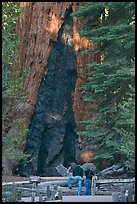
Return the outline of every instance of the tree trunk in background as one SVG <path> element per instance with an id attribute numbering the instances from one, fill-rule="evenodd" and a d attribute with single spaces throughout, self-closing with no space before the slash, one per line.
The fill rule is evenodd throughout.
<path id="1" fill-rule="evenodd" d="M 78 144 L 79 139 L 75 132 L 84 129 L 80 123 L 84 119 L 92 118 L 92 111 L 95 107 L 91 104 L 83 101 L 81 93 L 81 87 L 86 82 L 88 71 L 86 67 L 86 63 L 97 61 L 100 59 L 95 55 L 82 56 L 80 51 L 86 48 L 91 48 L 95 45 L 89 43 L 87 39 L 79 37 L 78 31 L 84 22 L 75 17 L 71 17 L 70 14 L 76 11 L 82 3 L 76 2 L 21 2 L 22 16 L 17 23 L 17 33 L 23 40 L 18 50 L 18 56 L 15 63 L 14 69 L 25 69 L 29 70 L 29 74 L 24 79 L 24 94 L 28 96 L 25 103 L 16 103 L 13 108 L 12 113 L 11 121 L 15 120 L 14 115 L 19 115 L 17 123 L 21 122 L 22 118 L 26 116 L 26 127 L 29 128 L 29 132 L 26 136 L 26 143 L 19 152 L 24 150 L 29 153 L 31 162 L 21 161 L 17 172 L 21 175 L 30 175 L 34 174 L 45 175 L 55 175 L 55 171 L 54 167 L 61 163 L 67 167 L 69 166 L 70 162 L 76 161 L 79 162 L 92 162 L 91 158 L 94 148 L 92 145 L 85 145 L 81 151 Z M 8 174 L 11 174 L 12 170 L 16 167 L 19 161 L 13 161 L 9 168 Z M 12 126 L 7 130 L 5 130 L 4 135 L 5 136 L 14 131 L 16 127 Z"/>

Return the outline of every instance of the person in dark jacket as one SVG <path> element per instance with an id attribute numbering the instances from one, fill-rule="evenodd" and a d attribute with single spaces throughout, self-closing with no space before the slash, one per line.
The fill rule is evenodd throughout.
<path id="1" fill-rule="evenodd" d="M 92 179 L 94 175 L 93 171 L 91 170 L 87 167 L 87 168 L 85 172 L 85 178 L 86 176 L 85 180 L 85 184 L 86 190 L 85 194 L 87 195 L 91 195 L 91 189 L 92 183 Z"/>
<path id="2" fill-rule="evenodd" d="M 83 172 L 83 168 L 78 165 L 75 163 L 71 163 L 72 173 L 73 171 L 72 176 L 71 175 L 68 179 L 68 186 L 71 190 L 72 186 L 72 182 L 71 184 L 72 180 L 74 180 L 78 181 L 78 187 L 77 196 L 80 196 L 81 195 L 82 187 L 82 182 Z"/>

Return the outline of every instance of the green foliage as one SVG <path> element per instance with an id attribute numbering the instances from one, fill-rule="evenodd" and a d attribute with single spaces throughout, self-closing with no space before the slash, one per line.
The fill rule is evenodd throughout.
<path id="1" fill-rule="evenodd" d="M 94 160 L 99 163 L 103 158 L 113 163 L 116 162 L 122 162 L 132 170 L 135 168 L 134 164 L 135 140 L 134 121 L 135 103 L 135 71 L 134 67 L 135 55 L 135 2 L 85 2 L 84 6 L 80 7 L 79 11 L 72 14 L 81 18 L 86 18 L 87 22 L 79 32 L 81 37 L 87 37 L 92 42 L 98 45 L 98 48 L 90 50 L 83 50 L 81 54 L 86 55 L 95 53 L 100 55 L 100 62 L 95 62 L 87 64 L 87 65 L 91 72 L 88 76 L 88 82 L 83 86 L 83 90 L 82 92 L 84 100 L 96 104 L 95 113 L 93 119 L 86 121 L 82 121 L 85 127 L 85 131 L 77 133 L 83 137 L 83 141 L 89 141 L 94 144 L 98 144 L 99 148 L 94 157 Z"/>
<path id="2" fill-rule="evenodd" d="M 2 92 L 3 112 L 6 108 L 5 105 L 5 101 L 8 96 L 8 92 L 10 92 L 13 87 L 13 85 L 11 88 L 11 80 L 12 66 L 15 55 L 17 56 L 17 54 L 16 49 L 19 44 L 21 40 L 16 34 L 16 21 L 20 14 L 20 10 L 19 7 L 20 3 L 18 2 L 3 2 L 2 5 Z"/>
<path id="3" fill-rule="evenodd" d="M 16 23 L 17 17 L 18 17 L 20 13 L 19 6 L 19 2 L 3 2 L 2 5 L 2 60 L 4 64 L 12 64 L 14 56 L 15 51 L 17 46 L 18 45 L 20 40 L 16 34 Z"/>
<path id="4" fill-rule="evenodd" d="M 7 97 L 11 99 L 13 98 L 17 100 L 19 100 L 23 102 L 26 98 L 25 94 L 23 92 L 24 77 L 28 74 L 28 70 L 26 69 L 22 69 L 24 70 L 13 70 L 15 71 L 10 74 L 10 78 L 11 80 L 7 82 L 7 80 L 4 85 L 4 86 L 6 89 L 6 96 L 9 96 Z"/>
<path id="5" fill-rule="evenodd" d="M 121 138 L 118 147 L 118 151 L 121 158 L 123 158 L 125 166 L 131 171 L 129 172 L 134 172 L 135 164 L 135 101 L 132 99 L 134 98 L 127 98 L 129 99 L 125 102 L 124 100 L 123 104 L 120 104 L 119 109 L 120 109 L 118 114 L 117 115 L 117 122 L 116 120 L 115 125 L 113 128 L 114 130 L 120 137 Z"/>
<path id="6" fill-rule="evenodd" d="M 17 123 L 19 115 L 15 115 L 15 113 L 13 103 L 13 101 L 17 103 L 26 101 L 26 96 L 23 91 L 24 79 L 26 75 L 27 73 L 28 75 L 28 70 L 23 67 L 19 67 L 14 70 L 13 69 L 13 65 L 15 56 L 17 60 L 18 54 L 17 49 L 19 44 L 21 43 L 21 39 L 17 36 L 16 31 L 16 22 L 19 17 L 20 17 L 21 13 L 20 6 L 20 2 L 3 2 L 2 5 L 2 102 L 3 118 L 5 118 L 5 112 L 7 115 L 7 119 L 8 117 L 10 118 L 8 122 L 4 123 L 3 124 L 3 130 L 8 129 L 12 127 L 16 130 L 16 134 L 9 134 L 5 136 L 7 137 L 3 137 L 3 157 L 7 159 L 22 159 L 27 157 L 29 156 L 23 153 L 18 149 L 22 149 L 26 140 L 25 137 L 27 133 L 28 129 L 27 131 L 25 123 L 25 118 L 20 121 L 22 122 Z M 13 119 L 14 116 L 14 121 Z"/>
<path id="7" fill-rule="evenodd" d="M 14 160 L 27 159 L 29 156 L 30 155 L 18 150 L 22 150 L 22 147 L 25 145 L 26 141 L 26 136 L 28 132 L 28 130 L 25 125 L 25 118 L 26 117 L 22 118 L 21 122 L 17 124 L 12 122 L 13 127 L 16 127 L 16 131 L 15 133 L 6 135 L 7 136 L 3 138 L 3 141 L 4 143 L 2 151 L 3 155 L 4 158 L 10 160 Z M 5 150 L 5 146 L 7 147 Z"/>
<path id="8" fill-rule="evenodd" d="M 23 191 L 21 189 L 17 188 L 18 187 L 14 184 L 11 185 L 7 186 L 9 185 L 2 186 L 2 202 L 18 202 L 21 198 L 22 194 L 23 196 Z"/>

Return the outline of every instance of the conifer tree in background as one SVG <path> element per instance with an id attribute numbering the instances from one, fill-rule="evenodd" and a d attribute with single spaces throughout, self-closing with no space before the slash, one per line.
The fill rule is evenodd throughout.
<path id="1" fill-rule="evenodd" d="M 24 139 L 27 133 L 28 129 L 26 128 L 25 121 L 25 115 L 24 117 L 20 123 L 15 122 L 18 117 L 18 114 L 14 115 L 14 111 L 13 100 L 19 101 L 22 102 L 26 99 L 26 97 L 22 90 L 23 88 L 23 78 L 27 73 L 27 69 L 20 69 L 20 67 L 19 66 L 17 70 L 13 69 L 13 65 L 18 55 L 18 49 L 17 49 L 22 40 L 16 33 L 16 23 L 17 19 L 21 16 L 20 2 L 2 2 L 2 121 L 2 131 L 3 129 L 2 135 L 2 157 L 5 159 L 12 160 L 26 158 L 28 157 L 28 155 L 19 151 L 14 151 L 14 148 L 19 148 L 18 149 L 22 148 L 23 144 L 26 143 Z M 13 126 L 18 134 L 17 133 L 7 134 L 8 131 L 11 126 Z M 13 114 L 14 116 L 14 121 L 13 118 Z"/>
<path id="2" fill-rule="evenodd" d="M 102 161 L 106 160 L 112 164 L 121 162 L 128 168 L 130 172 L 134 172 L 135 164 L 135 122 L 134 124 L 135 116 L 135 72 L 134 68 L 135 50 L 135 2 L 85 2 L 84 6 L 80 7 L 79 11 L 72 15 L 82 18 L 88 18 L 87 22 L 79 32 L 81 37 L 85 37 L 99 46 L 94 50 L 85 50 L 81 52 L 86 55 L 90 54 L 97 53 L 101 56 L 100 62 L 89 63 L 87 66 L 92 71 L 88 76 L 88 82 L 83 87 L 83 96 L 84 100 L 96 104 L 95 115 L 90 121 L 82 121 L 85 127 L 85 131 L 77 133 L 83 137 L 83 140 L 89 141 L 93 144 L 98 144 L 98 150 L 93 158 L 97 163 L 102 165 Z"/>
<path id="3" fill-rule="evenodd" d="M 2 111 L 3 113 L 6 109 L 5 105 L 6 106 L 5 102 L 7 97 L 9 97 L 8 93 L 11 87 L 10 81 L 11 83 L 10 76 L 12 71 L 12 67 L 14 59 L 16 53 L 16 49 L 19 44 L 20 40 L 18 36 L 16 34 L 16 21 L 20 13 L 19 6 L 19 2 L 3 2 L 2 5 Z"/>

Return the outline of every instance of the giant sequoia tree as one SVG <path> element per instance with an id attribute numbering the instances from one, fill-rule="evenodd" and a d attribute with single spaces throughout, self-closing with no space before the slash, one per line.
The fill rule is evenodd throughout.
<path id="1" fill-rule="evenodd" d="M 15 19 L 19 10 L 17 8 L 18 3 L 3 3 L 3 80 L 3 95 L 6 96 L 7 107 L 3 118 L 3 153 L 6 151 L 6 155 L 3 154 L 4 159 L 7 157 L 8 165 L 3 164 L 4 168 L 9 174 L 15 169 L 22 175 L 31 175 L 35 173 L 45 175 L 55 175 L 54 168 L 57 164 L 62 163 L 67 167 L 73 161 L 83 162 L 81 155 L 91 153 L 94 147 L 94 141 L 99 147 L 98 155 L 95 155 L 95 160 L 102 163 L 102 157 L 111 162 L 119 160 L 119 154 L 122 163 L 128 158 L 127 162 L 131 163 L 129 158 L 134 161 L 134 71 L 134 3 L 128 3 L 124 2 L 120 3 L 106 2 L 88 3 L 80 9 L 78 15 L 85 19 L 73 16 L 70 13 L 77 11 L 79 7 L 84 3 L 72 2 L 20 2 L 21 14 L 16 23 L 16 31 L 21 41 L 16 54 L 18 54 L 14 61 L 14 66 L 12 66 L 13 58 L 11 63 L 5 60 L 6 56 L 9 60 L 9 51 L 16 47 L 17 43 L 15 29 Z M 88 151 L 84 151 L 84 144 L 79 151 L 76 130 L 81 131 L 83 128 L 79 121 L 93 117 L 93 110 L 96 106 L 94 120 L 85 121 L 86 131 L 79 134 L 87 136 L 86 139 L 91 141 L 88 145 L 92 148 Z M 80 34 L 82 38 L 78 35 L 78 30 L 83 24 L 84 26 Z M 82 94 L 81 91 L 83 83 L 86 83 Z M 26 157 L 18 166 L 20 158 Z M 91 73 L 87 82 L 87 73 Z M 80 52 L 85 49 L 89 49 L 84 51 L 82 56 Z M 29 153 L 30 157 L 25 160 Z M 101 56 L 100 62 L 99 64 L 99 56 Z M 12 70 L 11 75 L 8 71 Z M 89 71 L 86 65 L 88 63 Z"/>
<path id="2" fill-rule="evenodd" d="M 13 170 L 22 175 L 42 174 L 43 175 L 55 175 L 55 166 L 62 162 L 65 166 L 69 166 L 71 162 L 76 160 L 81 161 L 80 151 L 78 145 L 76 129 L 81 130 L 82 126 L 80 123 L 81 118 L 86 118 L 93 115 L 90 111 L 94 108 L 90 103 L 84 101 L 81 97 L 81 87 L 87 79 L 86 72 L 87 72 L 86 65 L 89 61 L 90 57 L 83 57 L 80 52 L 81 49 L 95 46 L 85 38 L 79 38 L 78 29 L 82 23 L 78 18 L 70 16 L 72 12 L 76 11 L 81 3 L 77 2 L 20 2 L 21 14 L 17 21 L 15 30 L 15 22 L 13 28 L 9 22 L 18 10 L 13 8 L 14 3 L 8 2 L 2 6 L 9 6 L 10 12 L 5 12 L 6 7 L 3 7 L 4 17 L 7 21 L 6 28 L 11 28 L 11 36 L 17 34 L 21 41 L 18 47 L 14 61 L 14 65 L 11 64 L 11 74 L 7 81 L 9 86 L 3 88 L 4 93 L 8 94 L 8 99 L 6 96 L 7 108 L 3 115 L 3 160 L 4 174 L 12 174 Z M 16 44 L 9 38 L 10 48 Z M 8 33 L 3 30 L 3 37 L 7 37 Z M 3 53 L 5 53 L 5 48 L 8 50 L 6 45 L 3 44 Z M 94 54 L 91 59 L 94 61 Z M 8 51 L 7 57 L 10 55 Z"/>
<path id="3" fill-rule="evenodd" d="M 93 53 L 97 53 L 101 56 L 100 63 L 95 63 L 97 62 L 86 64 L 91 71 L 88 77 L 88 82 L 83 87 L 83 96 L 84 100 L 96 104 L 95 115 L 92 120 L 84 121 L 85 128 L 85 132 L 79 132 L 79 135 L 83 136 L 83 139 L 99 145 L 98 150 L 93 159 L 102 165 L 102 160 L 107 160 L 111 163 L 116 162 L 122 162 L 132 170 L 134 170 L 134 166 L 135 134 L 134 130 L 135 126 L 134 122 L 135 102 L 135 79 L 134 64 L 135 52 L 134 48 L 135 40 L 135 2 L 87 2 L 80 8 L 78 12 L 73 15 L 89 19 L 80 31 L 80 37 L 88 37 L 89 40 L 97 44 L 98 48 L 93 50 L 89 49 L 82 52 L 86 55 Z"/>

